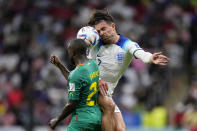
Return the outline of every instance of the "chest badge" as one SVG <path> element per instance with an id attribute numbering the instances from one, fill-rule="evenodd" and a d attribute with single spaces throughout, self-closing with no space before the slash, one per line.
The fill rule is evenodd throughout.
<path id="1" fill-rule="evenodd" d="M 120 52 L 116 54 L 116 61 L 118 62 L 122 62 L 124 57 L 124 53 L 122 52 Z"/>

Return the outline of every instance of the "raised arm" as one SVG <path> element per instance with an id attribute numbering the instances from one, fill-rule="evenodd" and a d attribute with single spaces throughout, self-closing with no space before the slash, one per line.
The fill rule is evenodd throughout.
<path id="1" fill-rule="evenodd" d="M 169 58 L 165 56 L 160 52 L 154 53 L 152 54 L 148 52 L 142 51 L 144 50 L 139 50 L 138 52 L 137 50 L 135 54 L 134 54 L 136 58 L 140 59 L 144 62 L 146 63 L 150 63 L 158 65 L 167 65 L 167 64 L 169 60 Z"/>
<path id="2" fill-rule="evenodd" d="M 68 104 L 64 106 L 64 107 L 60 115 L 57 117 L 51 120 L 50 119 L 49 125 L 52 129 L 56 129 L 55 128 L 58 124 L 59 123 L 64 119 L 76 109 L 77 101 L 73 100 L 69 100 Z"/>
<path id="3" fill-rule="evenodd" d="M 136 42 L 130 41 L 126 44 L 126 47 L 125 45 L 126 50 L 130 50 L 129 51 L 134 57 L 139 59 L 143 61 L 145 63 L 152 63 L 158 65 L 167 65 L 168 61 L 169 63 L 169 58 L 165 56 L 160 52 L 154 53 L 153 54 L 149 52 L 144 51 Z"/>
<path id="4" fill-rule="evenodd" d="M 65 78 L 67 81 L 68 79 L 68 78 L 70 71 L 62 64 L 57 56 L 53 55 L 51 55 L 50 60 L 50 62 L 56 66 L 61 72 Z"/>

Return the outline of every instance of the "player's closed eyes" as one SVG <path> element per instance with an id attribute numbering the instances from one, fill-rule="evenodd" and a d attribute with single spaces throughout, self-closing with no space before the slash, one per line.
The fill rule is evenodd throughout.
<path id="1" fill-rule="evenodd" d="M 106 29 L 106 27 L 104 27 L 100 29 L 102 30 L 100 31 L 105 31 Z"/>

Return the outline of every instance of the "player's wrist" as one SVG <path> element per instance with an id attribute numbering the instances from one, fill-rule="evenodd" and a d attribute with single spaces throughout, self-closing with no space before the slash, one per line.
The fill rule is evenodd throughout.
<path id="1" fill-rule="evenodd" d="M 60 116 L 58 117 L 57 117 L 55 122 L 55 126 L 57 126 L 58 123 L 62 121 L 60 120 L 62 120 Z"/>
<path id="2" fill-rule="evenodd" d="M 151 55 L 149 59 L 148 65 L 149 64 L 153 64 L 154 63 L 153 59 L 153 55 Z"/>

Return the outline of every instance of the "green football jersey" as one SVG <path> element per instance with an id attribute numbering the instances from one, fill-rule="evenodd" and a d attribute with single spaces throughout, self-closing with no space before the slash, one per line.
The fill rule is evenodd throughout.
<path id="1" fill-rule="evenodd" d="M 69 79 L 68 77 L 69 82 L 67 86 L 68 92 L 68 99 L 71 100 L 78 100 L 78 104 L 75 111 L 72 114 L 72 119 L 71 124 L 72 122 L 93 123 L 97 124 L 101 123 L 101 116 L 102 116 L 100 108 L 98 104 L 97 103 L 98 94 L 99 74 L 99 70 L 98 66 L 94 60 L 91 60 L 83 64 L 77 66 L 74 70 L 70 72 Z"/>

